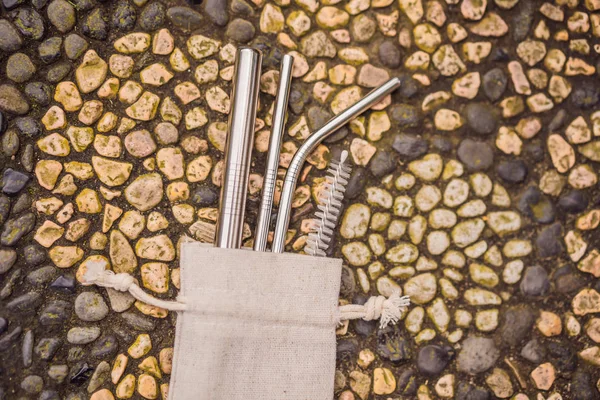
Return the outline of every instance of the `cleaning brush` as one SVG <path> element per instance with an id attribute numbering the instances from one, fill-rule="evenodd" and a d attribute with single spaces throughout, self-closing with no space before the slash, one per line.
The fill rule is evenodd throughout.
<path id="1" fill-rule="evenodd" d="M 313 221 L 313 225 L 308 237 L 304 250 L 306 254 L 314 256 L 326 256 L 325 252 L 328 248 L 336 226 L 342 206 L 342 202 L 351 171 L 351 167 L 345 163 L 348 157 L 348 152 L 343 150 L 339 162 L 332 161 L 326 177 L 325 188 L 319 197 L 320 204 L 317 206 L 319 211 L 315 213 L 316 218 Z"/>

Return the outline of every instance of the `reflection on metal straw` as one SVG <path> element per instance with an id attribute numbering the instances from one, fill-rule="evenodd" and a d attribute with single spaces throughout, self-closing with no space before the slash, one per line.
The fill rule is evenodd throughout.
<path id="1" fill-rule="evenodd" d="M 284 251 L 286 235 L 289 223 L 291 212 L 291 206 L 296 185 L 301 168 L 309 154 L 327 137 L 333 133 L 342 126 L 374 105 L 400 86 L 401 82 L 399 78 L 392 78 L 377 88 L 372 91 L 356 103 L 334 117 L 315 133 L 308 137 L 304 144 L 297 150 L 289 166 L 286 174 L 279 204 L 278 215 L 272 246 L 272 252 L 281 253 Z"/>
<path id="2" fill-rule="evenodd" d="M 294 58 L 289 55 L 284 55 L 281 64 L 277 94 L 275 102 L 271 135 L 263 183 L 262 196 L 256 227 L 254 243 L 254 251 L 265 251 L 266 249 L 268 235 L 277 176 L 277 172 L 279 163 L 280 149 L 285 126 L 285 119 L 292 78 L 292 70 Z"/>
<path id="3" fill-rule="evenodd" d="M 226 248 L 237 248 L 241 247 L 247 189 L 254 135 L 254 130 L 257 107 L 262 55 L 258 50 L 250 48 L 240 48 L 237 52 L 231 100 L 231 110 L 229 116 L 228 130 L 220 205 L 215 242 L 215 247 Z"/>

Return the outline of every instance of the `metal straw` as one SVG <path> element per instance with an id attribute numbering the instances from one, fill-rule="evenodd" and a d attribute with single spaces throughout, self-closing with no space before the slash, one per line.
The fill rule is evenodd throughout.
<path id="1" fill-rule="evenodd" d="M 262 196 L 256 227 L 254 243 L 254 251 L 265 251 L 267 243 L 270 222 L 278 169 L 281 144 L 285 126 L 285 119 L 292 78 L 292 71 L 294 58 L 289 55 L 284 55 L 281 64 L 277 93 L 275 103 L 270 141 L 263 183 Z"/>
<path id="2" fill-rule="evenodd" d="M 296 152 L 288 168 L 285 178 L 280 200 L 276 225 L 272 247 L 272 252 L 281 253 L 284 251 L 286 235 L 289 224 L 291 213 L 291 206 L 296 185 L 302 167 L 307 157 L 323 140 L 345 124 L 371 107 L 400 86 L 401 82 L 399 78 L 392 78 L 377 88 L 373 90 L 363 98 L 327 122 L 324 126 L 307 138 L 305 142 Z"/>
<path id="3" fill-rule="evenodd" d="M 217 224 L 215 247 L 226 248 L 241 248 L 247 188 L 250 169 L 252 148 L 254 143 L 254 130 L 256 115 L 261 67 L 262 55 L 260 51 L 252 48 L 240 48 L 237 52 L 231 99 L 231 108 L 229 119 L 219 214 Z"/>

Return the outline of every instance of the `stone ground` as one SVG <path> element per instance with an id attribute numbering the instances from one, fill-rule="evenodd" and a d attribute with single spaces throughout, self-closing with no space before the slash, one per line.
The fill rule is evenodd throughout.
<path id="1" fill-rule="evenodd" d="M 88 262 L 103 259 L 113 271 L 133 273 L 145 289 L 160 298 L 175 298 L 179 284 L 176 246 L 183 240 L 211 241 L 219 192 L 235 47 L 247 43 L 264 50 L 264 61 L 245 243 L 251 246 L 281 55 L 291 52 L 295 60 L 288 129 L 280 161 L 282 176 L 294 152 L 311 131 L 392 75 L 402 78 L 401 89 L 334 135 L 310 157 L 296 193 L 288 251 L 302 251 L 329 160 L 348 148 L 353 166 L 345 210 L 330 255 L 345 258 L 341 297 L 345 301 L 364 302 L 368 296 L 400 290 L 414 302 L 399 325 L 380 330 L 375 322 L 355 321 L 339 328 L 336 399 L 486 399 L 587 400 L 600 398 L 600 284 L 598 170 L 600 159 L 600 62 L 600 0 L 325 0 L 206 0 L 201 5 L 171 0 L 2 0 L 0 11 L 0 351 L 0 399 L 86 399 L 167 398 L 175 314 L 135 301 L 129 295 L 79 284 Z"/>

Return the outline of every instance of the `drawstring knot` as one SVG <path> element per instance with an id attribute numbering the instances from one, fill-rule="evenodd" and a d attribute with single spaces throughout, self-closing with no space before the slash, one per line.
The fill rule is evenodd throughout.
<path id="1" fill-rule="evenodd" d="M 354 319 L 362 319 L 366 321 L 370 321 L 379 319 L 380 323 L 380 328 L 384 328 L 391 324 L 395 324 L 400 320 L 410 304 L 410 300 L 409 296 L 400 296 L 399 290 L 394 292 L 387 298 L 384 296 L 371 296 L 364 305 L 349 304 L 339 307 L 339 321 Z"/>

